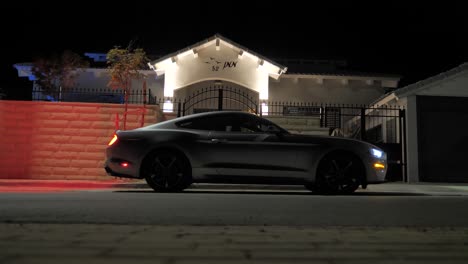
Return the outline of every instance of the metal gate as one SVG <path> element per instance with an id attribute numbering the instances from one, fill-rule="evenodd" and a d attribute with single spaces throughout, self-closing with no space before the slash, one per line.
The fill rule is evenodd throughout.
<path id="1" fill-rule="evenodd" d="M 229 111 L 243 111 L 258 114 L 258 109 L 257 98 L 256 98 L 247 92 L 235 88 L 223 86 L 216 87 L 210 87 L 201 89 L 189 96 L 181 102 L 181 108 L 178 112 L 178 116 L 184 116 L 196 113 L 215 111 L 220 111 L 224 110 Z"/>

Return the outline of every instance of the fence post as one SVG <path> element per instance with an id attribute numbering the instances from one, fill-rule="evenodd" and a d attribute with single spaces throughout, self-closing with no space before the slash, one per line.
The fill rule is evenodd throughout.
<path id="1" fill-rule="evenodd" d="M 180 98 L 177 104 L 178 105 L 177 116 L 178 117 L 182 116 L 181 115 L 181 103 Z"/>
<path id="2" fill-rule="evenodd" d="M 223 91 L 222 89 L 218 89 L 218 111 L 221 111 L 223 108 Z"/>
<path id="3" fill-rule="evenodd" d="M 365 108 L 361 108 L 361 112 L 360 117 L 361 115 L 360 126 L 361 130 L 360 131 L 361 140 L 365 141 L 366 139 L 367 141 L 366 132 L 365 111 L 366 110 Z"/>
<path id="4" fill-rule="evenodd" d="M 143 109 L 141 122 L 140 127 L 143 127 L 145 122 L 146 106 L 147 102 L 146 98 L 147 92 L 146 94 L 146 89 L 143 89 Z"/>
<path id="5" fill-rule="evenodd" d="M 324 108 L 324 122 L 323 127 L 328 127 L 328 111 L 326 105 Z"/>
<path id="6" fill-rule="evenodd" d="M 322 106 L 320 106 L 320 127 L 324 127 L 324 107 Z"/>
<path id="7" fill-rule="evenodd" d="M 183 109 L 182 107 L 182 115 L 185 116 L 185 109 L 186 101 L 184 98 L 184 101 L 182 105 Z"/>
<path id="8" fill-rule="evenodd" d="M 405 109 L 401 109 L 399 112 L 400 118 L 400 142 L 402 145 L 402 163 L 403 182 L 407 182 L 408 181 L 407 174 L 407 161 L 406 154 L 407 150 L 406 141 L 406 113 Z"/>

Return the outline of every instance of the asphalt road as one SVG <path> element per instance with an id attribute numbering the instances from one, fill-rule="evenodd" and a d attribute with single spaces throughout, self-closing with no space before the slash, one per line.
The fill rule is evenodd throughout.
<path id="1" fill-rule="evenodd" d="M 350 196 L 325 196 L 313 195 L 305 191 L 242 191 L 236 192 L 221 190 L 193 190 L 175 194 L 165 193 L 157 193 L 144 189 L 139 190 L 115 190 L 33 194 L 29 193 L 0 193 L 0 223 L 7 223 L 116 224 L 181 225 L 247 225 L 267 226 L 271 225 L 290 226 L 356 226 L 379 227 L 468 227 L 468 196 L 431 196 L 418 194 L 380 193 L 360 193 Z"/>

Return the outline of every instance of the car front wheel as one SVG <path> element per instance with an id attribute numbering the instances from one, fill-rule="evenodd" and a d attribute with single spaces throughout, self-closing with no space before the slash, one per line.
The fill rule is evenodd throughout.
<path id="1" fill-rule="evenodd" d="M 357 189 L 361 183 L 361 180 L 365 173 L 361 161 L 354 155 L 347 153 L 335 153 L 327 156 L 320 162 L 317 171 L 315 183 L 308 187 L 314 191 L 321 194 L 351 194 Z"/>
<path id="2" fill-rule="evenodd" d="M 187 159 L 181 154 L 175 151 L 169 150 L 163 150 L 154 152 L 147 157 L 143 165 L 142 172 L 145 179 L 149 186 L 153 188 L 155 191 L 162 192 L 176 192 L 181 191 L 186 188 L 191 184 L 191 167 Z"/>

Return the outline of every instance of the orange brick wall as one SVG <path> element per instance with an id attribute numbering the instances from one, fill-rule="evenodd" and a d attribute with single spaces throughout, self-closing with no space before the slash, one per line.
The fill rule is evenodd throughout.
<path id="1" fill-rule="evenodd" d="M 73 103 L 37 102 L 13 101 L 0 101 L 0 179 L 72 179 L 83 180 L 110 179 L 106 175 L 103 168 L 106 146 L 115 130 L 116 113 L 121 119 L 125 106 L 118 104 Z M 129 105 L 127 120 L 127 129 L 141 127 L 141 105 Z M 157 106 L 146 106 L 145 125 L 147 125 L 161 121 L 164 117 Z M 124 123 L 120 120 L 121 129 Z"/>

